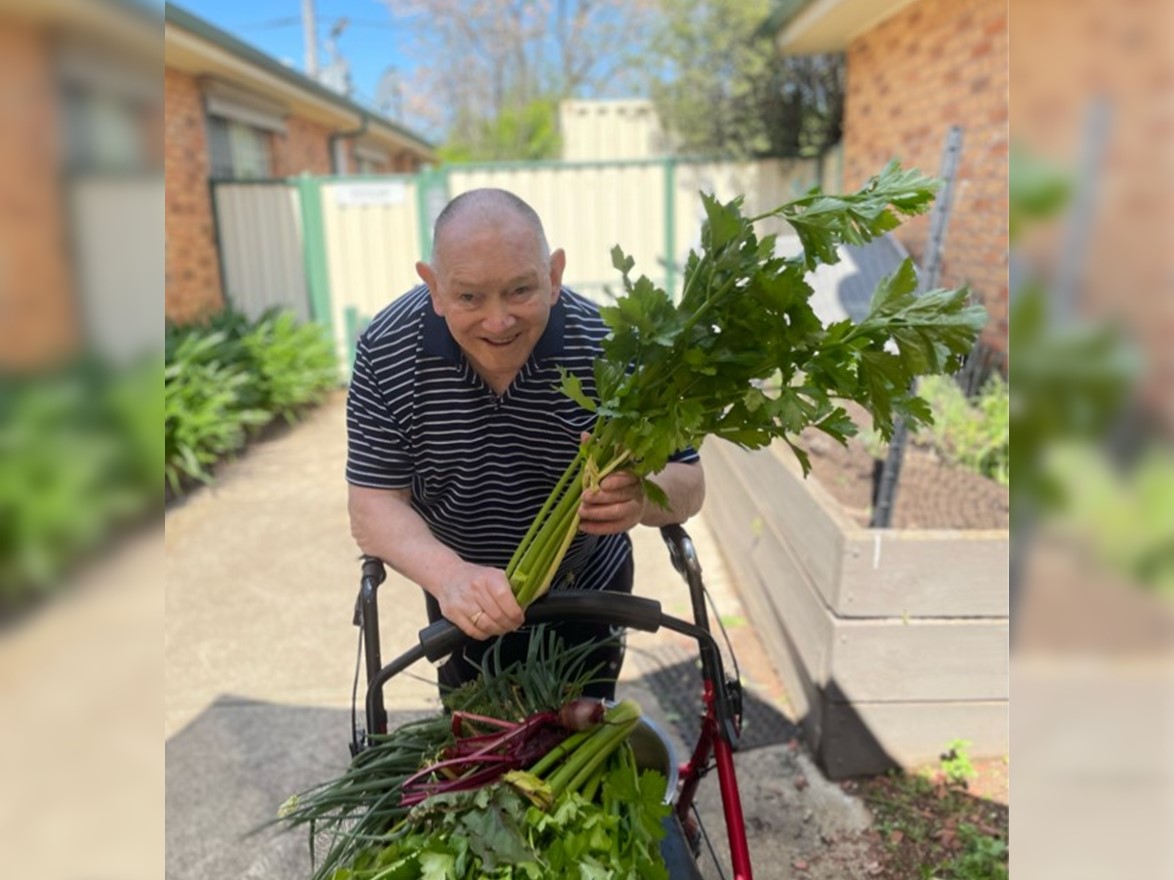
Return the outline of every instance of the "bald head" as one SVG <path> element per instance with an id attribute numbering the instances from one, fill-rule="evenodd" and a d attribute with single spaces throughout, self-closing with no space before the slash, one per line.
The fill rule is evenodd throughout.
<path id="1" fill-rule="evenodd" d="M 439 214 L 435 222 L 433 237 L 433 265 L 439 265 L 443 259 L 445 251 L 460 239 L 461 235 L 476 230 L 498 228 L 505 221 L 521 222 L 534 234 L 543 260 L 549 261 L 550 251 L 541 220 L 532 207 L 518 196 L 506 190 L 494 188 L 482 188 L 468 191 L 452 199 Z"/>

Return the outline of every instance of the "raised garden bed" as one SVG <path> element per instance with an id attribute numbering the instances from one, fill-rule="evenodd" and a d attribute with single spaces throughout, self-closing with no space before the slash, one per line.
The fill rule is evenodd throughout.
<path id="1" fill-rule="evenodd" d="M 807 742 L 831 779 L 936 761 L 946 744 L 957 737 L 972 741 L 975 756 L 1007 754 L 1008 547 L 1006 490 L 998 484 L 940 463 L 927 451 L 911 447 L 899 485 L 893 529 L 872 530 L 867 527 L 873 460 L 858 440 L 847 450 L 805 438 L 815 469 L 805 481 L 790 449 L 782 444 L 752 453 L 716 440 L 703 448 L 708 487 L 706 512 L 746 606 L 798 712 Z"/>

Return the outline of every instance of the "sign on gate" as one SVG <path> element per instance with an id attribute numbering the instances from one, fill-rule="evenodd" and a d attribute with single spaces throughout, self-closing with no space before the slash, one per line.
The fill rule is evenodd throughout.
<path id="1" fill-rule="evenodd" d="M 407 199 L 407 188 L 402 182 L 361 182 L 359 183 L 337 184 L 333 187 L 336 204 L 341 207 L 366 206 L 383 206 L 401 204 Z"/>

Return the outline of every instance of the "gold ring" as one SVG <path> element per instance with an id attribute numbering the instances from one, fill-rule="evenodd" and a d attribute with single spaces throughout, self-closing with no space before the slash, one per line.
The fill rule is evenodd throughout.
<path id="1" fill-rule="evenodd" d="M 480 617 L 484 614 L 483 609 L 479 609 L 471 618 L 472 625 L 476 626 Z"/>

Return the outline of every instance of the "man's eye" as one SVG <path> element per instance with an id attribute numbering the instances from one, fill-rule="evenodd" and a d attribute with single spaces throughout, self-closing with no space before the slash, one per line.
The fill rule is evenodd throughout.
<path id="1" fill-rule="evenodd" d="M 516 296 L 524 296 L 528 295 L 532 291 L 532 287 L 528 285 L 524 285 L 517 288 L 512 292 Z"/>
<path id="2" fill-rule="evenodd" d="M 457 296 L 459 302 L 463 304 L 473 304 L 476 300 L 476 295 L 471 293 L 462 293 Z"/>

